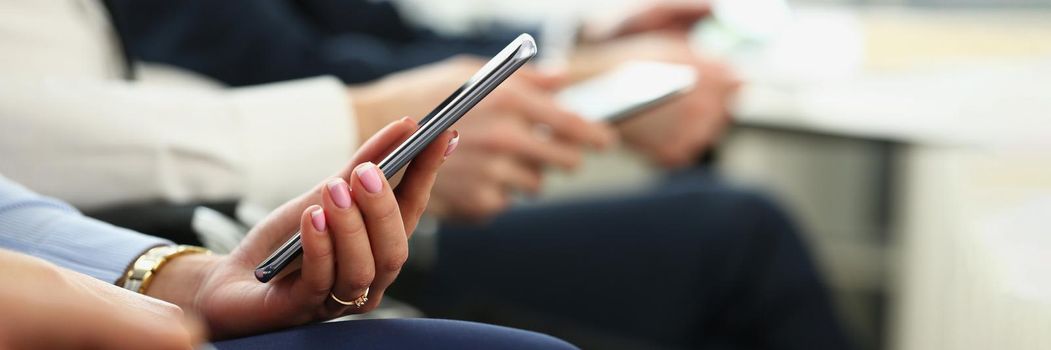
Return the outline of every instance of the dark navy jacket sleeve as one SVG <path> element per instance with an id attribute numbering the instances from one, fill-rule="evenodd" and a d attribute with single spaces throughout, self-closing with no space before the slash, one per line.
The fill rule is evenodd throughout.
<path id="1" fill-rule="evenodd" d="M 112 14 L 120 25 L 118 31 L 130 54 L 137 60 L 164 63 L 189 69 L 235 86 L 247 85 L 322 75 L 335 75 L 347 83 L 358 83 L 373 80 L 388 74 L 460 54 L 493 55 L 513 37 L 514 32 L 497 30 L 487 37 L 449 38 L 409 25 L 390 4 L 365 0 L 179 0 L 109 0 Z"/>

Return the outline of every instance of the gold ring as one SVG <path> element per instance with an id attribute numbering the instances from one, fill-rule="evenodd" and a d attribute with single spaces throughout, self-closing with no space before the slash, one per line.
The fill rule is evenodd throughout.
<path id="1" fill-rule="evenodd" d="M 349 306 L 353 306 L 359 308 L 366 304 L 368 301 L 368 295 L 370 288 L 366 288 L 366 291 L 362 295 L 351 301 L 347 302 L 340 299 L 330 292 L 330 296 L 333 300 L 342 305 Z"/>

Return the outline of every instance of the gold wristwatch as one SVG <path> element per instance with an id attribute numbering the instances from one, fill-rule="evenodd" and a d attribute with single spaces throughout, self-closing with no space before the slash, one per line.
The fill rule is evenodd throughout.
<path id="1" fill-rule="evenodd" d="M 125 289 L 139 293 L 144 295 L 154 276 L 167 262 L 176 257 L 191 254 L 211 254 L 210 251 L 202 247 L 183 245 L 166 245 L 154 247 L 148 250 L 136 259 L 129 267 L 123 279 L 119 284 Z"/>

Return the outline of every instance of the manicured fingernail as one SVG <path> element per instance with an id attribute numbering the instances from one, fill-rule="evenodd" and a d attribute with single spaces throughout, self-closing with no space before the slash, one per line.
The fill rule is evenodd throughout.
<path id="1" fill-rule="evenodd" d="M 371 162 L 360 164 L 355 171 L 359 180 L 367 192 L 372 193 L 378 193 L 383 187 L 378 168 Z"/>
<path id="2" fill-rule="evenodd" d="M 325 231 L 326 227 L 326 220 L 324 212 L 322 208 L 318 207 L 318 208 L 311 212 L 311 220 L 313 225 L 316 230 L 320 232 Z"/>
<path id="3" fill-rule="evenodd" d="M 457 147 L 459 142 L 459 136 L 458 131 L 453 130 L 453 134 L 454 136 L 449 142 L 447 148 L 444 153 L 444 156 L 447 157 L 453 153 Z"/>
<path id="4" fill-rule="evenodd" d="M 406 122 L 404 121 L 415 123 L 415 120 L 412 118 L 408 116 L 405 116 L 401 118 L 401 121 Z"/>
<path id="5" fill-rule="evenodd" d="M 333 201 L 337 207 L 345 209 L 351 207 L 352 203 L 349 191 L 349 187 L 344 179 L 338 178 L 328 183 L 327 186 Z"/>

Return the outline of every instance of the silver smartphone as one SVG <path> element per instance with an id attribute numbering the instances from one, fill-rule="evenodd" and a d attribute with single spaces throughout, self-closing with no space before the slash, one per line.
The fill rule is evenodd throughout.
<path id="1" fill-rule="evenodd" d="M 522 34 L 495 56 L 451 95 L 441 103 L 419 122 L 420 126 L 414 133 L 378 164 L 387 178 L 392 177 L 428 146 L 437 136 L 451 126 L 514 72 L 537 54 L 537 45 L 530 34 Z M 255 268 L 254 276 L 261 282 L 269 282 L 302 253 L 301 235 L 297 231 L 291 238 Z M 406 85 L 406 89 L 413 88 Z"/>
<path id="2" fill-rule="evenodd" d="M 686 65 L 647 61 L 634 61 L 625 63 L 606 73 L 565 88 L 556 95 L 556 99 L 567 109 L 577 113 L 586 119 L 597 122 L 616 122 L 638 114 L 647 109 L 660 105 L 689 90 L 694 86 L 697 74 L 694 68 Z"/>

